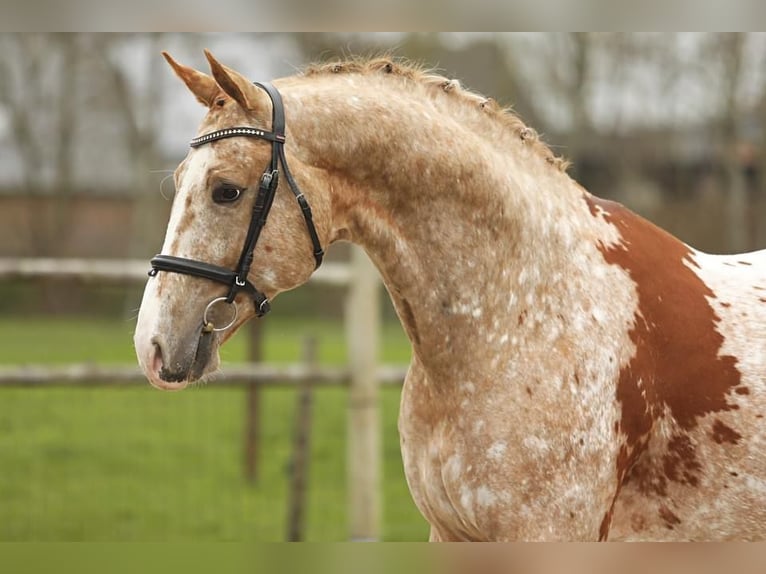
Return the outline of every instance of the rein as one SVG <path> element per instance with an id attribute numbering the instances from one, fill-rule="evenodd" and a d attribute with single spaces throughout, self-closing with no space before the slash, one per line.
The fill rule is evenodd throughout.
<path id="1" fill-rule="evenodd" d="M 161 254 L 155 255 L 151 260 L 150 277 L 154 277 L 160 271 L 172 272 L 199 277 L 227 285 L 229 289 L 227 296 L 214 298 L 207 306 L 203 315 L 203 332 L 222 331 L 231 327 L 237 318 L 236 296 L 241 290 L 253 299 L 256 317 L 261 317 L 270 311 L 270 301 L 247 277 L 252 264 L 254 250 L 261 232 L 266 223 L 278 186 L 280 165 L 290 188 L 302 210 L 313 249 L 317 269 L 321 263 L 324 253 L 316 231 L 310 206 L 294 179 L 288 167 L 284 150 L 285 136 L 285 117 L 282 99 L 277 89 L 269 83 L 253 83 L 267 92 L 272 102 L 272 132 L 251 127 L 241 126 L 217 130 L 192 139 L 189 146 L 195 148 L 219 140 L 234 137 L 253 137 L 271 142 L 271 160 L 261 177 L 245 241 L 236 268 L 232 270 L 224 267 L 197 260 Z M 208 319 L 208 314 L 213 306 L 222 302 L 234 305 L 234 314 L 230 322 L 224 327 L 216 327 Z"/>

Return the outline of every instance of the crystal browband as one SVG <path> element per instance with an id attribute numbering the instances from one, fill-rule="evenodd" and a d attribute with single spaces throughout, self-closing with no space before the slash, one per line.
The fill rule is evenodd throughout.
<path id="1" fill-rule="evenodd" d="M 238 127 L 228 128 L 211 132 L 195 138 L 190 141 L 190 147 L 195 148 L 214 141 L 231 137 L 253 137 L 274 142 L 285 142 L 284 135 L 277 134 L 256 128 L 240 126 Z"/>

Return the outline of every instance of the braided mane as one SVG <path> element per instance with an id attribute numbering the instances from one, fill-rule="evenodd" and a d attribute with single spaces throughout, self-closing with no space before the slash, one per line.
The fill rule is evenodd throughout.
<path id="1" fill-rule="evenodd" d="M 540 138 L 538 133 L 532 128 L 528 126 L 508 107 L 502 107 L 494 99 L 485 97 L 463 88 L 458 80 L 448 78 L 422 66 L 407 61 L 385 57 L 365 58 L 361 57 L 332 62 L 312 64 L 303 70 L 303 76 L 337 74 L 343 73 L 367 75 L 376 74 L 387 74 L 423 85 L 434 91 L 439 91 L 461 100 L 467 104 L 476 108 L 502 125 L 519 139 L 524 145 L 532 148 L 549 163 L 561 171 L 566 171 L 569 165 L 567 160 L 554 154 L 550 148 Z"/>

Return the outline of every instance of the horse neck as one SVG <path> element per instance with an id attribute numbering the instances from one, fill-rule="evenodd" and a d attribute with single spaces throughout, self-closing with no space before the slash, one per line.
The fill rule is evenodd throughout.
<path id="1" fill-rule="evenodd" d="M 532 292 L 568 273 L 568 249 L 587 231 L 587 207 L 580 188 L 521 140 L 507 137 L 500 143 L 455 120 L 431 100 L 417 99 L 420 94 L 388 93 L 379 84 L 372 96 L 357 85 L 335 93 L 329 88 L 316 94 L 316 106 L 303 93 L 297 97 L 300 111 L 292 123 L 305 162 L 325 169 L 332 195 L 332 238 L 349 240 L 362 246 L 380 271 L 417 356 L 437 369 L 442 362 L 454 370 L 456 345 L 485 344 L 488 334 L 517 320 Z"/>

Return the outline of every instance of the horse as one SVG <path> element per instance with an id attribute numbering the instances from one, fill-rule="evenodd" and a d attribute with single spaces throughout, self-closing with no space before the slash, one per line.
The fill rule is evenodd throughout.
<path id="1" fill-rule="evenodd" d="M 219 368 L 218 348 L 247 320 L 266 311 L 271 298 L 307 282 L 328 246 L 344 240 L 361 246 L 378 269 L 414 352 L 401 395 L 399 430 L 404 469 L 413 500 L 430 525 L 430 541 L 589 540 L 754 540 L 766 535 L 766 251 L 714 256 L 694 249 L 619 204 L 593 196 L 566 173 L 567 166 L 517 114 L 439 74 L 390 58 L 353 59 L 311 66 L 268 87 L 250 81 L 206 52 L 211 74 L 181 64 L 164 54 L 172 69 L 207 110 L 192 148 L 175 172 L 176 190 L 165 239 L 144 293 L 134 337 L 138 361 L 152 386 L 176 391 Z"/>

